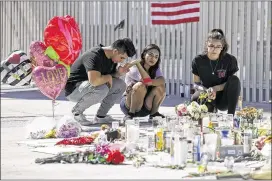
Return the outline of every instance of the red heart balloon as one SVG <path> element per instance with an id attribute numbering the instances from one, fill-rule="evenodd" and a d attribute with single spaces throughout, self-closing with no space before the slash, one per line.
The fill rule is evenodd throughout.
<path id="1" fill-rule="evenodd" d="M 20 55 L 18 54 L 13 54 L 13 56 L 12 56 L 8 59 L 8 63 L 9 62 L 12 64 L 19 64 L 20 62 Z"/>
<path id="2" fill-rule="evenodd" d="M 72 17 L 68 15 L 64 17 L 61 17 L 57 16 L 52 18 L 48 23 L 44 31 L 44 41 L 46 46 L 52 46 L 59 56 L 61 61 L 68 65 L 74 64 L 73 63 L 79 55 L 82 47 L 82 40 L 80 32 L 78 25 L 73 17 Z"/>

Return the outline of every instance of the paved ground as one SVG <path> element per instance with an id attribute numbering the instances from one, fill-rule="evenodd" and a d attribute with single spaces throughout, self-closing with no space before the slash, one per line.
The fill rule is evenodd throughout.
<path id="1" fill-rule="evenodd" d="M 72 165 L 55 164 L 45 165 L 38 165 L 34 163 L 34 158 L 48 156 L 44 154 L 32 152 L 25 146 L 20 146 L 16 143 L 25 140 L 25 127 L 28 122 L 39 116 L 43 116 L 52 117 L 52 105 L 50 100 L 40 93 L 40 91 L 35 88 L 10 88 L 9 86 L 1 85 L 1 178 L 5 179 L 10 178 L 18 179 L 35 178 L 43 179 L 56 178 L 68 178 L 73 179 L 78 178 L 82 179 L 93 178 L 115 178 L 158 178 L 162 179 L 173 178 L 177 179 L 181 177 L 181 171 L 166 169 L 144 167 L 137 169 L 132 166 L 117 166 L 95 165 L 76 164 Z M 62 94 L 58 99 L 55 108 L 55 113 L 56 117 L 60 117 L 69 114 L 71 109 L 74 104 L 69 102 L 68 103 Z M 173 106 L 177 104 L 185 101 L 185 99 L 170 96 L 165 101 L 159 112 L 166 114 L 173 114 L 174 110 Z M 245 104 L 248 105 L 254 105 L 255 107 L 264 108 L 266 116 L 271 116 L 271 104 Z M 118 104 L 115 104 L 109 113 L 110 114 L 117 118 L 123 117 Z M 87 116 L 93 116 L 100 105 L 96 105 L 86 111 Z"/>

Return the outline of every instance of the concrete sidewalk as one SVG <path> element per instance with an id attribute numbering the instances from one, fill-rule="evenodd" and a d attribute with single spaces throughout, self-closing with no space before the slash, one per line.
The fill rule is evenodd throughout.
<path id="1" fill-rule="evenodd" d="M 51 116 L 52 114 L 52 101 L 41 93 L 37 88 L 32 86 L 22 87 L 14 87 L 6 85 L 1 85 L 1 113 L 2 113 L 1 117 L 4 118 L 20 116 L 26 117 L 27 116 L 38 116 L 42 115 Z M 172 114 L 174 110 L 174 106 L 189 100 L 188 98 L 182 98 L 178 96 L 167 96 L 160 109 L 163 112 Z M 70 102 L 65 98 L 63 93 L 57 98 L 56 102 L 55 111 L 57 116 L 65 115 L 69 113 L 74 104 Z M 271 103 L 255 103 L 243 102 L 243 107 L 248 106 L 252 106 L 264 109 L 264 112 L 271 113 Z M 119 114 L 123 115 L 120 109 L 117 101 L 116 104 L 111 110 L 109 114 L 115 114 L 119 115 Z M 95 105 L 86 111 L 87 116 L 89 114 L 94 115 L 99 105 Z"/>
<path id="2" fill-rule="evenodd" d="M 3 179 L 12 178 L 12 179 L 35 178 L 42 179 L 59 178 L 76 179 L 105 178 L 105 172 L 109 179 L 116 179 L 120 178 L 127 179 L 139 178 L 152 179 L 181 179 L 181 170 L 162 169 L 147 167 L 142 167 L 137 169 L 132 166 L 91 165 L 81 164 L 57 164 L 39 165 L 34 163 L 35 158 L 50 156 L 45 154 L 32 152 L 25 146 L 18 146 L 17 142 L 26 140 L 25 137 L 25 125 L 36 117 L 41 116 L 52 117 L 52 101 L 45 96 L 36 88 L 17 88 L 5 87 L 1 85 L 1 175 Z M 62 93 L 57 99 L 55 109 L 55 116 L 58 118 L 70 114 L 71 109 L 75 103 L 68 102 Z M 160 108 L 160 112 L 164 114 L 174 114 L 174 106 L 188 100 L 173 96 L 168 96 Z M 124 116 L 120 109 L 119 104 L 115 104 L 109 113 L 111 115 L 116 118 L 121 118 Z M 271 104 L 248 104 L 265 110 L 265 116 L 271 116 Z M 97 104 L 88 109 L 85 113 L 90 117 L 94 116 L 100 104 Z"/>

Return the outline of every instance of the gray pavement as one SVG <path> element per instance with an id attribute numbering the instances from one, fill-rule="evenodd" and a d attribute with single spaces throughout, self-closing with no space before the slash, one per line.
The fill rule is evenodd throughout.
<path id="1" fill-rule="evenodd" d="M 20 141 L 25 141 L 25 126 L 36 117 L 43 116 L 52 117 L 52 101 L 47 98 L 36 88 L 30 86 L 26 88 L 18 87 L 10 87 L 5 85 L 1 85 L 1 178 L 4 179 L 10 178 L 15 179 L 32 178 L 47 179 L 53 178 L 72 179 L 109 178 L 113 179 L 121 178 L 128 179 L 143 178 L 147 179 L 151 178 L 166 179 L 168 178 L 177 179 L 181 178 L 181 171 L 168 169 L 163 169 L 147 167 L 142 167 L 138 169 L 131 166 L 91 165 L 81 164 L 56 164 L 38 165 L 33 162 L 38 157 L 44 157 L 49 155 L 32 152 L 25 146 L 16 144 Z M 57 102 L 55 106 L 55 116 L 58 118 L 70 114 L 70 111 L 74 104 L 67 101 L 62 93 L 57 99 Z M 174 106 L 187 100 L 174 96 L 168 96 L 159 111 L 165 114 L 174 114 Z M 271 117 L 271 104 L 266 103 L 262 104 L 258 103 L 244 103 L 244 105 L 252 105 L 265 110 L 265 116 Z M 122 112 L 120 111 L 119 104 L 115 104 L 113 108 L 110 110 L 109 114 L 116 118 L 122 118 L 123 116 Z M 85 113 L 86 113 L 89 118 L 94 116 L 100 104 L 97 104 L 88 109 Z"/>

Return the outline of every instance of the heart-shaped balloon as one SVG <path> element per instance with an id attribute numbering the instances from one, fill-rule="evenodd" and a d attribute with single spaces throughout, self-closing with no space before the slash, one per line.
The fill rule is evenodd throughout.
<path id="1" fill-rule="evenodd" d="M 20 54 L 14 54 L 11 56 L 10 57 L 8 60 L 9 63 L 14 64 L 19 64 L 21 62 L 20 59 L 21 58 Z"/>
<path id="2" fill-rule="evenodd" d="M 45 67 L 39 66 L 33 69 L 32 76 L 34 81 L 42 93 L 49 98 L 53 100 L 55 100 L 60 94 L 66 83 L 67 79 L 67 71 L 64 65 L 58 64 L 56 66 L 52 67 Z"/>
<path id="3" fill-rule="evenodd" d="M 31 62 L 29 58 L 26 53 L 21 50 L 16 50 L 12 52 L 11 53 L 6 60 L 1 61 L 0 71 L 1 73 L 1 82 L 8 84 L 12 86 L 19 86 L 28 85 L 31 79 L 31 74 L 32 70 L 31 66 Z"/>
<path id="4" fill-rule="evenodd" d="M 52 60 L 46 55 L 45 56 L 45 51 L 47 47 L 46 47 L 44 43 L 40 41 L 35 41 L 30 44 L 30 55 L 32 63 L 34 67 L 39 66 L 52 67 L 56 65 L 56 62 Z"/>
<path id="5" fill-rule="evenodd" d="M 71 65 L 76 60 L 80 53 L 82 46 L 82 40 L 80 32 L 79 27 L 74 18 L 68 15 L 63 17 L 61 16 L 56 16 L 51 19 L 48 23 L 44 31 L 44 40 L 45 44 L 47 47 L 52 46 L 52 48 L 56 51 L 59 56 L 61 61 L 65 63 L 67 65 Z"/>

